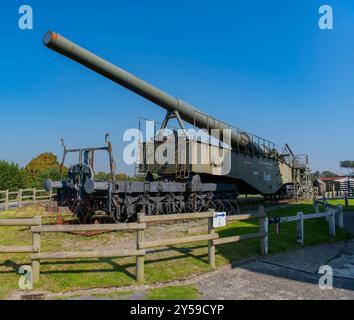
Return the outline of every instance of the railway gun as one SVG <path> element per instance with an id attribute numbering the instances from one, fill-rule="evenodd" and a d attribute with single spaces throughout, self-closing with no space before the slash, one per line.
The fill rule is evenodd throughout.
<path id="1" fill-rule="evenodd" d="M 97 213 L 105 215 L 116 222 L 135 221 L 137 212 L 143 212 L 148 215 L 165 214 L 205 211 L 209 209 L 236 215 L 239 210 L 237 199 L 240 194 L 258 194 L 267 199 L 281 199 L 299 197 L 311 198 L 313 194 L 308 156 L 304 155 L 295 155 L 287 144 L 282 148 L 267 140 L 246 132 L 204 113 L 186 102 L 170 95 L 81 47 L 55 32 L 49 31 L 44 38 L 45 46 L 75 61 L 150 101 L 166 111 L 161 127 L 154 131 L 153 137 L 139 143 L 138 162 L 138 172 L 143 181 L 117 181 L 111 143 L 106 135 L 106 146 L 97 148 L 69 149 L 64 146 L 63 169 L 67 153 L 78 153 L 78 162 L 70 166 L 67 178 L 62 177 L 62 181 L 46 181 L 45 186 L 47 190 L 56 189 L 58 206 L 68 206 L 82 223 L 91 223 Z M 95 152 L 108 152 L 109 158 L 110 181 L 97 181 L 93 167 Z M 172 153 L 172 161 L 161 162 L 156 161 L 158 153 L 165 160 L 165 152 L 161 153 L 161 149 Z M 176 120 L 180 128 L 176 130 L 168 130 L 168 124 L 171 119 Z M 205 133 L 209 138 L 204 140 L 194 132 L 198 129 Z M 186 123 L 195 130 L 190 135 Z"/>

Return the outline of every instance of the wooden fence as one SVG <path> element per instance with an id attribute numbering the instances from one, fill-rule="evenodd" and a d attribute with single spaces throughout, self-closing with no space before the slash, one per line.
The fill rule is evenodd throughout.
<path id="1" fill-rule="evenodd" d="M 227 222 L 243 221 L 253 219 L 259 219 L 259 232 L 254 234 L 241 235 L 237 235 L 220 239 L 213 224 L 214 211 L 185 214 L 166 215 L 156 216 L 147 216 L 139 214 L 137 223 L 96 225 L 41 225 L 40 220 L 37 218 L 28 220 L 26 225 L 32 225 L 33 244 L 31 248 L 26 248 L 25 252 L 31 253 L 33 283 L 38 283 L 40 276 L 40 264 L 42 260 L 60 260 L 71 259 L 128 257 L 136 257 L 136 279 L 139 284 L 144 283 L 144 269 L 145 255 L 149 253 L 145 250 L 161 247 L 199 242 L 208 241 L 208 261 L 212 269 L 216 269 L 215 260 L 215 248 L 219 245 L 251 239 L 260 239 L 260 254 L 265 256 L 268 252 L 268 220 L 262 206 L 257 214 L 247 214 L 227 217 Z M 93 251 L 57 252 L 41 252 L 41 235 L 47 233 L 91 232 L 92 231 L 136 231 L 136 249 L 98 250 Z M 147 241 L 145 238 L 145 233 L 148 223 L 158 223 L 174 221 L 183 221 L 198 220 L 201 219 L 208 219 L 208 233 L 201 235 Z M 13 220 L 0 220 L 0 226 L 12 223 Z M 4 252 L 8 253 L 13 252 L 9 249 L 3 248 Z M 19 248 L 11 248 L 18 253 Z"/>
<path id="2" fill-rule="evenodd" d="M 319 212 L 319 205 L 322 201 L 315 201 L 315 214 L 305 214 L 298 212 L 296 216 L 283 217 L 268 219 L 263 206 L 259 207 L 258 212 L 253 214 L 244 214 L 226 217 L 227 223 L 231 223 L 236 221 L 259 220 L 259 231 L 253 234 L 237 235 L 220 238 L 214 225 L 214 211 L 185 214 L 163 215 L 157 216 L 147 216 L 139 214 L 137 223 L 90 225 L 42 225 L 40 216 L 30 219 L 0 219 L 0 226 L 30 226 L 32 234 L 32 246 L 9 246 L 0 247 L 0 253 L 31 253 L 33 283 L 38 283 L 40 276 L 41 260 L 55 260 L 99 258 L 136 257 L 136 279 L 141 285 L 144 281 L 144 270 L 145 256 L 150 253 L 148 249 L 207 241 L 208 245 L 208 259 L 211 269 L 215 269 L 216 246 L 251 239 L 260 239 L 260 255 L 268 255 L 268 228 L 271 223 L 279 224 L 293 222 L 297 223 L 296 239 L 298 243 L 304 244 L 304 221 L 311 219 L 326 218 L 328 222 L 330 236 L 336 236 L 336 223 L 340 229 L 344 227 L 343 218 L 343 206 L 332 206 L 325 203 L 326 212 Z M 83 251 L 45 252 L 41 251 L 41 235 L 49 233 L 91 232 L 94 231 L 102 232 L 123 231 L 136 231 L 136 243 L 134 249 L 124 249 Z M 159 223 L 177 221 L 208 220 L 208 234 L 153 240 L 145 240 L 145 232 L 149 223 Z"/>
<path id="3" fill-rule="evenodd" d="M 3 226 L 10 227 L 19 227 L 24 226 L 33 227 L 37 227 L 41 226 L 41 216 L 36 216 L 38 217 L 23 219 L 0 219 L 0 226 L 5 227 Z M 37 240 L 37 238 L 34 233 L 32 239 L 32 245 L 30 246 L 0 246 L 0 253 L 37 253 L 39 252 L 39 248 Z"/>
<path id="4" fill-rule="evenodd" d="M 137 257 L 136 273 L 137 282 L 142 284 L 144 275 L 143 265 L 138 258 L 145 255 L 145 250 L 138 249 L 132 250 L 128 249 L 106 250 L 86 251 L 66 252 L 41 252 L 41 235 L 45 233 L 91 232 L 94 231 L 104 232 L 121 231 L 138 231 L 142 231 L 146 229 L 146 224 L 142 223 L 128 223 L 130 224 L 86 225 L 53 225 L 32 227 L 31 230 L 36 240 L 36 244 L 39 250 L 31 257 L 32 261 L 32 267 L 33 283 L 38 283 L 40 276 L 40 260 L 57 260 L 74 259 L 97 258 L 111 258 L 135 256 Z"/>
<path id="5" fill-rule="evenodd" d="M 330 197 L 325 196 L 314 200 L 314 204 L 316 207 L 316 203 L 321 204 L 326 208 L 330 206 L 335 207 L 335 206 L 330 204 L 328 201 L 333 200 L 344 200 L 346 210 L 349 210 L 349 200 L 354 198 L 347 195 L 343 195 L 345 196 L 335 197 Z"/>
<path id="6" fill-rule="evenodd" d="M 0 204 L 3 204 L 3 208 L 6 212 L 10 207 L 11 205 L 17 207 L 21 207 L 25 202 L 36 203 L 37 201 L 52 200 L 54 195 L 52 191 L 48 192 L 45 190 L 38 190 L 35 188 L 30 189 L 21 189 L 17 191 L 11 191 L 7 190 L 3 191 L 0 191 Z"/>
<path id="7" fill-rule="evenodd" d="M 335 206 L 325 206 L 326 211 L 321 213 L 319 210 L 319 204 L 321 204 L 321 201 L 315 201 L 314 205 L 315 213 L 309 214 L 305 214 L 302 212 L 298 212 L 296 216 L 281 217 L 277 218 L 269 219 L 269 222 L 278 225 L 284 223 L 297 222 L 296 235 L 296 241 L 303 246 L 304 242 L 304 221 L 314 219 L 322 218 L 326 218 L 328 223 L 329 233 L 330 236 L 336 236 L 336 225 L 342 229 L 344 228 L 343 211 L 343 205 Z"/>

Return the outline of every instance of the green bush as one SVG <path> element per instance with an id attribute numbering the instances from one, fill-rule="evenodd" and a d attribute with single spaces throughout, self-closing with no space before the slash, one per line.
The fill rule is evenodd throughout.
<path id="1" fill-rule="evenodd" d="M 100 181 L 107 181 L 112 180 L 111 177 L 112 176 L 108 173 L 102 172 L 98 172 L 95 176 L 95 180 Z"/>
<path id="2" fill-rule="evenodd" d="M 57 156 L 52 153 L 43 153 L 32 159 L 23 169 L 17 164 L 8 162 L 4 160 L 0 162 L 0 190 L 7 190 L 16 191 L 20 189 L 31 188 L 43 189 L 45 180 L 48 179 L 55 181 L 61 180 L 60 165 L 57 159 Z M 144 176 L 135 177 L 131 177 L 123 173 L 118 173 L 115 178 L 119 181 L 144 181 Z M 99 181 L 110 181 L 111 177 L 109 173 L 99 172 L 95 175 L 95 179 Z M 68 168 L 64 167 L 63 170 L 63 178 L 67 177 Z"/>
<path id="3" fill-rule="evenodd" d="M 43 189 L 44 184 L 45 180 L 50 179 L 53 181 L 60 181 L 61 179 L 60 168 L 59 164 L 58 166 L 50 167 L 50 168 L 39 171 L 36 175 L 32 177 L 31 186 L 32 187 L 34 187 L 38 189 Z M 64 168 L 64 176 L 66 176 L 68 170 Z"/>
<path id="4" fill-rule="evenodd" d="M 0 160 L 0 190 L 5 190 L 10 189 L 8 190 L 16 191 L 22 188 L 27 188 L 29 183 L 29 176 L 26 171 L 20 168 L 18 164 L 12 163 L 2 160 Z"/>

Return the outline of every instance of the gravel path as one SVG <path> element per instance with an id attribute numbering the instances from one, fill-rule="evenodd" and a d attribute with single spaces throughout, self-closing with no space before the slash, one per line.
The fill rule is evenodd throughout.
<path id="1" fill-rule="evenodd" d="M 334 269 L 333 290 L 320 290 L 318 283 L 320 277 L 317 273 L 318 269 L 314 272 L 299 270 L 290 265 L 284 266 L 273 263 L 272 259 L 267 258 L 267 261 L 258 261 L 235 267 L 204 280 L 196 284 L 202 295 L 203 299 L 224 299 L 231 300 L 254 299 L 258 300 L 265 299 L 354 299 L 354 274 L 349 278 L 342 278 L 343 274 L 341 270 L 343 258 L 338 258 L 333 260 L 330 264 Z M 311 256 L 312 253 L 318 249 L 327 249 L 323 246 L 320 248 L 314 247 L 310 250 L 302 249 L 297 252 L 304 258 Z M 328 261 L 319 259 L 314 266 L 319 267 L 323 264 L 327 264 Z M 354 271 L 354 258 L 352 250 L 351 255 L 351 264 L 350 269 Z M 274 257 L 277 263 L 282 257 L 287 258 L 287 255 L 278 255 Z M 306 250 L 310 255 L 304 254 Z"/>

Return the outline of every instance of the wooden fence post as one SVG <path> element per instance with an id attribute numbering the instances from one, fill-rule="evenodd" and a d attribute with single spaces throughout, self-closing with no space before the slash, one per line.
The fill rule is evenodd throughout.
<path id="1" fill-rule="evenodd" d="M 208 242 L 208 259 L 211 269 L 216 269 L 215 256 L 215 245 L 213 245 L 213 241 L 211 240 L 209 241 Z M 213 226 L 213 217 L 209 217 L 211 218 L 208 218 L 208 234 L 215 234 L 215 230 Z M 213 213 L 215 211 L 213 210 L 209 210 L 209 212 Z"/>
<path id="2" fill-rule="evenodd" d="M 32 279 L 34 284 L 38 283 L 40 278 L 40 260 L 32 260 Z M 33 251 L 38 254 L 40 253 L 41 249 L 41 234 L 32 232 L 32 239 Z M 41 225 L 41 218 L 40 216 L 35 218 L 38 219 L 38 224 Z"/>
<path id="3" fill-rule="evenodd" d="M 22 206 L 22 194 L 23 192 L 21 188 L 18 192 L 18 207 L 21 208 Z"/>
<path id="4" fill-rule="evenodd" d="M 335 209 L 330 209 L 329 222 L 328 220 L 329 226 L 329 235 L 332 236 L 336 236 L 336 224 L 335 219 L 336 221 L 335 213 Z"/>
<path id="5" fill-rule="evenodd" d="M 343 206 L 341 205 L 340 204 L 337 210 L 338 220 L 337 219 L 338 223 L 338 227 L 342 229 L 344 228 L 343 210 Z"/>
<path id="6" fill-rule="evenodd" d="M 144 256 L 137 256 L 136 259 L 136 280 L 138 284 L 143 284 L 144 282 Z M 145 234 L 145 230 L 138 230 L 137 233 L 137 242 L 136 246 L 138 251 L 140 247 L 140 243 L 144 243 Z M 138 213 L 138 218 L 144 215 L 144 213 Z"/>
<path id="7" fill-rule="evenodd" d="M 36 188 L 34 188 L 33 191 L 33 202 L 35 205 L 36 201 Z"/>
<path id="8" fill-rule="evenodd" d="M 319 208 L 319 204 L 317 200 L 318 199 L 314 199 L 314 209 L 315 213 L 319 213 L 320 212 Z"/>
<path id="9" fill-rule="evenodd" d="M 349 200 L 347 192 L 345 195 L 345 205 L 347 212 L 349 209 Z"/>
<path id="10" fill-rule="evenodd" d="M 325 195 L 323 198 L 323 204 L 326 211 L 327 208 L 327 198 Z"/>
<path id="11" fill-rule="evenodd" d="M 297 223 L 297 243 L 301 244 L 302 246 L 304 243 L 304 225 L 303 212 L 298 212 L 297 215 L 298 220 Z"/>
<path id="12" fill-rule="evenodd" d="M 9 208 L 9 190 L 6 190 L 5 195 L 5 210 L 6 212 Z"/>
<path id="13" fill-rule="evenodd" d="M 51 188 L 49 192 L 49 201 L 52 201 L 53 196 L 53 192 Z"/>
<path id="14" fill-rule="evenodd" d="M 261 256 L 265 256 L 268 255 L 268 218 L 266 217 L 259 219 L 259 232 L 260 234 L 264 234 L 264 236 L 260 238 L 260 254 Z M 259 207 L 258 211 L 260 215 L 265 215 L 264 208 L 264 206 L 259 206 Z"/>

